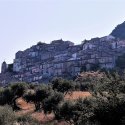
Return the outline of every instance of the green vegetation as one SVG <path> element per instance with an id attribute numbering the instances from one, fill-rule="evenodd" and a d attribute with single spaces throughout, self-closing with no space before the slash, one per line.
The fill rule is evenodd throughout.
<path id="1" fill-rule="evenodd" d="M 32 118 L 30 117 L 32 116 L 26 115 L 20 116 L 16 116 L 15 112 L 14 112 L 10 106 L 3 106 L 1 107 L 0 105 L 0 125 L 40 125 L 40 123 L 34 119 Z"/>
<path id="2" fill-rule="evenodd" d="M 40 125 L 40 123 L 36 120 L 31 117 L 32 116 L 26 115 L 21 116 L 16 118 L 17 123 L 20 123 L 22 125 Z"/>
<path id="3" fill-rule="evenodd" d="M 67 94 L 69 92 L 73 91 L 74 90 L 74 86 L 73 81 L 69 81 L 61 78 L 55 78 L 52 82 L 52 86 L 53 90 Z"/>
<path id="4" fill-rule="evenodd" d="M 123 22 L 123 23 L 119 25 L 112 31 L 111 35 L 113 35 L 113 36 L 122 40 L 124 40 L 125 38 L 125 22 Z"/>
<path id="5" fill-rule="evenodd" d="M 13 125 L 15 121 L 16 118 L 14 113 L 12 109 L 10 108 L 12 107 L 7 106 L 1 107 L 0 105 L 0 125 Z"/>
<path id="6" fill-rule="evenodd" d="M 6 105 L 4 104 L 10 105 L 13 109 L 14 110 L 18 110 L 19 109 L 16 105 L 16 99 L 23 96 L 24 93 L 27 87 L 27 84 L 25 83 L 15 83 L 17 84 L 12 84 L 9 86 L 5 88 L 1 88 L 0 91 L 0 105 Z"/>
<path id="7" fill-rule="evenodd" d="M 23 83 L 13 84 L 5 88 L 0 88 L 0 106 L 1 104 L 0 111 L 0 125 L 10 125 L 16 122 L 25 125 L 29 124 L 33 125 L 37 125 L 41 124 L 39 123 L 30 116 L 25 116 L 15 117 L 15 113 L 14 112 L 18 106 L 16 105 L 15 100 L 20 97 L 22 97 L 28 102 L 32 102 L 34 103 L 36 108 L 35 110 L 37 111 L 42 110 L 46 114 L 52 113 L 55 115 L 55 119 L 59 121 L 65 121 L 70 124 L 79 125 L 124 125 L 125 123 L 125 76 L 124 74 L 120 75 L 119 74 L 114 72 L 110 73 L 94 72 L 85 72 L 79 76 L 75 81 L 70 81 L 59 78 L 54 79 L 51 84 L 46 84 L 36 85 Z M 87 98 L 81 98 L 77 100 L 67 100 L 64 98 L 66 94 L 72 94 L 73 91 L 89 91 L 92 95 Z M 6 108 L 6 104 L 11 106 Z"/>

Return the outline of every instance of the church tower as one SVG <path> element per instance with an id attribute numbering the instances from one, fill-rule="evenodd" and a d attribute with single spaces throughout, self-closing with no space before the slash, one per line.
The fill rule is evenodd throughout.
<path id="1" fill-rule="evenodd" d="M 2 62 L 1 73 L 5 73 L 7 70 L 7 65 L 5 61 L 3 63 Z"/>

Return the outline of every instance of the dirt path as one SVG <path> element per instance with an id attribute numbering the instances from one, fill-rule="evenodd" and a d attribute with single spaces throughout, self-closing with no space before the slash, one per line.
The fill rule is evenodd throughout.
<path id="1" fill-rule="evenodd" d="M 88 92 L 75 91 L 70 94 L 66 94 L 65 99 L 68 100 L 75 100 L 81 98 L 85 98 L 90 96 L 92 95 Z"/>

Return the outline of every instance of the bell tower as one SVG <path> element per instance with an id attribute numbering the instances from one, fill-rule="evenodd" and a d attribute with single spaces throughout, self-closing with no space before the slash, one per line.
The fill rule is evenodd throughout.
<path id="1" fill-rule="evenodd" d="M 7 70 L 7 63 L 4 61 L 2 64 L 1 69 L 1 73 L 5 73 Z"/>

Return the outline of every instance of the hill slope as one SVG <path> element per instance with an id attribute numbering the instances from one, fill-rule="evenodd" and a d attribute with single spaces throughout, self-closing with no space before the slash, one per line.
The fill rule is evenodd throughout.
<path id="1" fill-rule="evenodd" d="M 110 35 L 114 36 L 115 37 L 120 39 L 121 40 L 125 39 L 125 21 L 121 24 L 117 25 Z"/>

